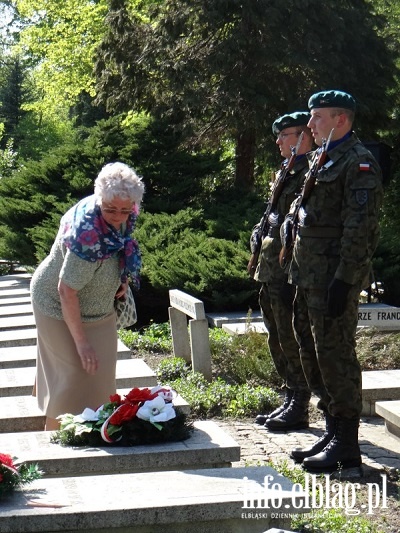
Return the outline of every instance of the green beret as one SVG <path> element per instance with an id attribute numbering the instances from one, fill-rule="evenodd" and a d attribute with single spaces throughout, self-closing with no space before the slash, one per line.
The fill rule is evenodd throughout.
<path id="1" fill-rule="evenodd" d="M 310 113 L 307 111 L 300 111 L 289 114 L 286 114 L 282 116 L 275 120 L 272 126 L 272 132 L 276 135 L 283 130 L 289 127 L 307 125 L 307 124 L 311 117 Z"/>
<path id="2" fill-rule="evenodd" d="M 331 90 L 329 91 L 324 91 L 313 94 L 310 98 L 308 104 L 309 109 L 331 107 L 348 109 L 354 111 L 356 106 L 356 103 L 353 97 L 349 94 L 341 91 L 335 90 Z"/>

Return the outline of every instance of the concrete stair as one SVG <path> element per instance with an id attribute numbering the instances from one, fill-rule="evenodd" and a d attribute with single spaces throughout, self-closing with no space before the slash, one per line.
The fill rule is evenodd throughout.
<path id="1" fill-rule="evenodd" d="M 377 410 L 377 402 L 386 402 L 391 400 L 396 401 L 400 400 L 400 369 L 397 370 L 366 371 L 362 373 L 363 407 L 363 415 L 372 416 L 379 414 Z"/>
<path id="2" fill-rule="evenodd" d="M 392 436 L 400 440 L 400 401 L 398 400 L 396 401 L 381 401 L 376 403 L 376 413 L 380 416 L 385 419 L 385 428 L 387 433 Z"/>
<path id="3" fill-rule="evenodd" d="M 51 433 L 43 432 L 44 418 L 31 394 L 35 373 L 36 345 L 36 331 L 32 317 L 29 298 L 29 276 L 5 276 L 0 279 L 0 452 L 7 453 L 29 463 L 38 463 L 45 473 L 44 477 L 1 501 L 0 532 L 73 532 L 98 533 L 108 531 L 124 533 L 188 533 L 261 533 L 272 526 L 285 527 L 291 522 L 289 518 L 274 519 L 265 510 L 273 498 L 280 497 L 286 514 L 295 511 L 293 505 L 301 496 L 296 493 L 293 501 L 292 483 L 268 467 L 227 468 L 240 459 L 240 446 L 213 421 L 195 421 L 192 437 L 182 442 L 130 447 L 63 447 L 50 441 Z M 156 376 L 142 360 L 133 358 L 130 351 L 120 342 L 118 353 L 117 371 L 118 393 L 124 396 L 135 386 L 151 386 L 156 384 Z M 262 494 L 263 517 L 256 520 L 246 519 L 243 514 L 245 508 L 261 505 Z M 179 395 L 173 402 L 188 414 L 188 404 Z M 266 479 L 280 487 L 266 493 L 263 485 Z"/>

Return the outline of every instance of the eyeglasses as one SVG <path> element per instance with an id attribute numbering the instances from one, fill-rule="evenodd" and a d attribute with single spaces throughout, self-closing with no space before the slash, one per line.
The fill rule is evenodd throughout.
<path id="1" fill-rule="evenodd" d="M 299 135 L 301 134 L 298 132 L 292 132 L 290 133 L 279 133 L 277 137 L 277 138 L 282 140 L 289 136 L 294 135 L 300 136 Z"/>
<path id="2" fill-rule="evenodd" d="M 132 210 L 128 209 L 123 209 L 119 210 L 115 208 L 106 208 L 102 207 L 101 210 L 106 213 L 112 215 L 120 214 L 124 216 L 128 216 L 131 214 Z"/>

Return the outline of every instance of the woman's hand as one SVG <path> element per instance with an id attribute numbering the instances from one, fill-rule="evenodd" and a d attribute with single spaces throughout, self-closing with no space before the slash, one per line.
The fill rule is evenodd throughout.
<path id="1" fill-rule="evenodd" d="M 82 343 L 77 343 L 76 345 L 78 353 L 80 357 L 83 369 L 89 374 L 94 375 L 98 368 L 98 360 L 95 352 L 92 346 L 87 342 Z"/>
<path id="2" fill-rule="evenodd" d="M 127 280 L 125 283 L 121 283 L 121 284 L 118 289 L 115 296 L 116 299 L 125 299 L 125 295 L 127 291 L 129 286 L 129 282 Z"/>

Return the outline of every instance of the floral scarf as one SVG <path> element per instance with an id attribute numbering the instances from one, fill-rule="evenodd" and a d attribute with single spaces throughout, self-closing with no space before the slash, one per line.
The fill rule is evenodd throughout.
<path id="1" fill-rule="evenodd" d="M 96 198 L 94 194 L 81 200 L 62 217 L 60 225 L 61 240 L 63 244 L 82 259 L 92 262 L 105 260 L 118 253 L 121 272 L 121 282 L 125 283 L 129 274 L 136 288 L 139 288 L 139 273 L 141 266 L 141 257 L 138 244 L 131 236 L 138 214 L 136 204 L 127 221 L 125 230 L 122 234 L 106 222 L 102 216 L 100 206 L 96 204 Z"/>

